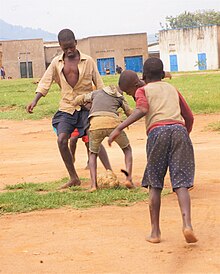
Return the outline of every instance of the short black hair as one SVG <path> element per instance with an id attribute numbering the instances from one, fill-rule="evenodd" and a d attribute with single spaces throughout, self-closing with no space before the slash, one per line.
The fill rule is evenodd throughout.
<path id="1" fill-rule="evenodd" d="M 162 63 L 161 59 L 154 57 L 150 57 L 144 62 L 143 71 L 143 80 L 147 80 L 145 79 L 152 80 L 161 80 L 164 76 L 163 65 L 163 61 Z"/>
<path id="2" fill-rule="evenodd" d="M 75 37 L 74 33 L 69 29 L 64 29 L 60 31 L 58 35 L 58 41 L 61 42 L 72 40 L 76 40 Z"/>
<path id="3" fill-rule="evenodd" d="M 122 73 L 120 75 L 118 83 L 119 87 L 121 88 L 123 87 L 122 91 L 123 90 L 124 91 L 131 86 L 133 86 L 137 83 L 139 79 L 137 73 L 131 70 L 124 70 L 126 71 L 122 71 Z"/>

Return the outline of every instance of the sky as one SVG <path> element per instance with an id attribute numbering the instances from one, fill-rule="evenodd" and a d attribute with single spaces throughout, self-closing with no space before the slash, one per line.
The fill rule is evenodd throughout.
<path id="1" fill-rule="evenodd" d="M 147 32 L 147 34 L 153 34 L 158 32 L 161 28 L 160 23 L 165 26 L 166 16 L 176 16 L 186 11 L 194 12 L 200 10 L 211 10 L 220 11 L 220 0 L 131 0 L 44 0 L 0 0 L 0 18 L 10 24 L 24 26 L 22 27 L 40 28 L 46 31 L 57 34 L 62 28 L 69 28 L 74 32 L 77 39 L 79 39 L 93 36 L 138 33 Z"/>

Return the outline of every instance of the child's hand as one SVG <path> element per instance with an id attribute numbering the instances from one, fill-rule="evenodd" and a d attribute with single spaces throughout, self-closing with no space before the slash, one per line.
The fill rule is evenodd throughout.
<path id="1" fill-rule="evenodd" d="M 116 128 L 116 129 L 113 130 L 108 139 L 108 143 L 110 147 L 112 143 L 118 136 L 119 136 L 121 131 L 120 130 Z"/>
<path id="2" fill-rule="evenodd" d="M 32 103 L 26 106 L 26 111 L 31 114 L 33 113 L 33 110 L 37 103 L 34 101 Z"/>
<path id="3" fill-rule="evenodd" d="M 84 95 L 79 95 L 74 99 L 73 104 L 74 106 L 83 105 L 84 103 Z"/>
<path id="4" fill-rule="evenodd" d="M 86 103 L 88 102 L 84 103 L 84 107 L 88 110 L 92 109 L 91 108 L 92 103 L 90 102 Z"/>

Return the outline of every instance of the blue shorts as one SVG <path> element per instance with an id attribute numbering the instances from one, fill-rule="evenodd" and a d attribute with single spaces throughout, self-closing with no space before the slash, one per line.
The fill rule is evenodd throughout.
<path id="1" fill-rule="evenodd" d="M 89 111 L 85 110 L 80 110 L 82 111 L 76 111 L 72 114 L 60 111 L 56 112 L 52 120 L 52 125 L 54 129 L 58 136 L 61 133 L 65 133 L 69 135 L 69 137 L 76 128 L 78 129 L 79 134 L 78 138 L 86 135 L 86 131 L 89 125 L 88 120 Z"/>
<path id="2" fill-rule="evenodd" d="M 144 174 L 142 182 L 142 187 L 147 187 L 149 186 L 155 188 L 163 189 L 164 183 L 164 178 L 167 172 L 168 166 L 173 190 L 182 187 L 189 188 L 193 186 L 195 170 L 194 153 L 192 143 L 185 127 L 180 125 L 172 124 L 174 125 L 169 125 L 161 126 L 157 127 L 150 131 L 147 142 L 147 165 Z"/>

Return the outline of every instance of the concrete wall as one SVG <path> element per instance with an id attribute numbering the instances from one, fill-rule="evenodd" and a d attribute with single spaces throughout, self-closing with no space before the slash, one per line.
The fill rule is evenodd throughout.
<path id="1" fill-rule="evenodd" d="M 2 63 L 2 43 L 0 41 L 0 66 L 1 68 L 3 64 Z M 1 78 L 1 77 L 0 76 L 0 78 Z"/>
<path id="2" fill-rule="evenodd" d="M 97 59 L 104 58 L 115 58 L 115 63 L 125 69 L 124 57 L 135 56 L 143 56 L 144 61 L 148 56 L 147 37 L 147 33 L 141 33 L 139 34 L 112 35 L 106 36 L 102 36 L 90 37 L 82 39 L 77 40 L 77 48 L 82 52 L 86 54 L 91 56 L 97 64 Z M 57 47 L 53 46 L 48 43 L 45 43 L 45 59 L 47 63 L 50 63 L 53 57 L 56 56 L 59 51 L 59 46 L 57 41 Z"/>
<path id="3" fill-rule="evenodd" d="M 45 59 L 44 54 L 43 39 L 34 39 L 32 40 L 19 40 L 1 41 L 2 47 L 2 65 L 4 66 L 6 73 L 6 77 L 20 78 L 20 62 L 32 62 L 33 73 L 33 77 L 42 77 L 45 70 Z"/>
<path id="4" fill-rule="evenodd" d="M 6 73 L 6 77 L 20 78 L 20 62 L 32 62 L 33 72 L 33 77 L 41 78 L 46 68 L 51 62 L 54 57 L 62 53 L 62 51 L 57 41 L 43 43 L 43 39 L 32 39 L 30 40 L 20 40 L 0 41 L 0 62 L 4 66 Z M 139 34 L 113 35 L 107 36 L 88 37 L 77 41 L 77 48 L 84 53 L 90 55 L 95 61 L 97 64 L 97 59 L 104 58 L 114 58 L 115 64 L 120 66 L 124 69 L 125 67 L 124 58 L 134 56 L 142 56 L 144 61 L 148 57 L 147 40 L 147 33 L 141 33 Z"/>
<path id="5" fill-rule="evenodd" d="M 44 44 L 45 60 L 46 64 L 50 64 L 52 60 L 55 56 L 59 55 L 63 52 L 61 48 L 60 47 L 58 42 L 54 41 L 55 42 L 45 42 Z M 88 55 L 90 55 L 90 43 L 89 38 L 87 38 L 83 39 L 77 40 L 77 48 L 82 52 Z"/>
<path id="6" fill-rule="evenodd" d="M 148 43 L 148 53 L 149 57 L 155 57 L 160 58 L 159 43 L 154 43 L 149 45 Z"/>
<path id="7" fill-rule="evenodd" d="M 124 57 L 137 56 L 143 56 L 143 61 L 148 57 L 147 38 L 147 33 L 141 33 L 139 34 L 133 34 L 117 35 L 107 36 L 91 37 L 89 38 L 90 42 L 90 52 L 92 57 L 96 60 L 100 58 L 115 58 L 115 63 L 125 69 Z"/>
<path id="8" fill-rule="evenodd" d="M 159 36 L 160 53 L 160 57 L 164 63 L 164 69 L 170 71 L 170 55 L 177 55 L 178 65 L 178 71 L 189 71 L 198 70 L 198 53 L 205 53 L 206 57 L 207 69 L 219 69 L 219 26 L 205 26 L 207 27 L 190 28 L 171 30 L 166 30 L 160 31 Z"/>
<path id="9" fill-rule="evenodd" d="M 83 38 L 85 39 L 81 39 L 77 40 L 77 48 L 82 52 L 88 55 L 93 57 L 94 58 L 91 53 L 90 43 L 91 44 L 90 38 Z"/>
<path id="10" fill-rule="evenodd" d="M 2 67 L 2 51 L 0 51 L 0 67 Z"/>
<path id="11" fill-rule="evenodd" d="M 48 66 L 51 62 L 54 57 L 61 54 L 62 53 L 62 49 L 60 47 L 58 42 L 46 42 L 48 43 L 44 43 L 44 49 L 45 59 L 46 67 L 48 67 Z"/>
<path id="12" fill-rule="evenodd" d="M 217 40 L 218 54 L 218 68 L 220 68 L 220 26 L 218 26 L 217 29 Z"/>

